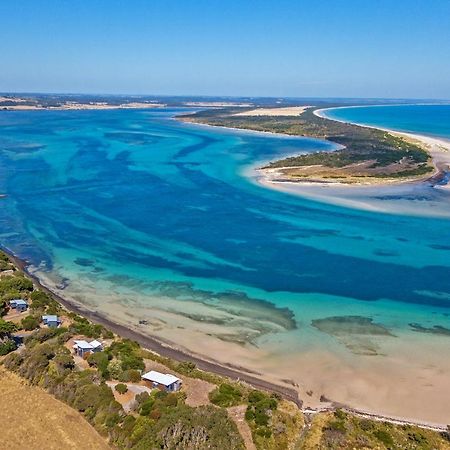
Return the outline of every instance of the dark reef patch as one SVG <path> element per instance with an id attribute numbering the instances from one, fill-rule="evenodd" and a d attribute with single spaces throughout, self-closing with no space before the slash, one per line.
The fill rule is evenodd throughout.
<path id="1" fill-rule="evenodd" d="M 381 336 L 394 336 L 387 328 L 380 324 L 374 323 L 372 318 L 360 316 L 334 316 L 321 319 L 316 319 L 312 321 L 312 326 L 313 326 L 321 331 L 334 336 L 347 335 L 351 334 L 358 335 Z"/>
<path id="2" fill-rule="evenodd" d="M 95 262 L 95 261 L 92 260 L 87 258 L 78 258 L 74 260 L 74 263 L 80 266 L 87 267 L 93 266 Z"/>
<path id="3" fill-rule="evenodd" d="M 450 329 L 439 325 L 435 325 L 431 327 L 425 327 L 417 323 L 409 323 L 409 325 L 413 331 L 424 333 L 440 335 L 446 336 L 450 336 Z"/>
<path id="4" fill-rule="evenodd" d="M 387 328 L 380 324 L 374 323 L 372 318 L 360 316 L 333 316 L 321 319 L 316 319 L 311 322 L 312 326 L 316 328 L 320 331 L 330 335 L 337 339 L 340 343 L 344 345 L 354 354 L 372 356 L 380 355 L 379 346 L 376 341 L 376 338 L 385 337 L 395 337 Z"/>

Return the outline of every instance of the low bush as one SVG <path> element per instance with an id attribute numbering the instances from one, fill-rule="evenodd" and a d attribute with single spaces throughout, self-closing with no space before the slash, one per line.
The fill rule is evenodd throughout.
<path id="1" fill-rule="evenodd" d="M 125 394 L 128 390 L 127 384 L 119 383 L 115 386 L 115 390 L 120 394 Z"/>
<path id="2" fill-rule="evenodd" d="M 17 349 L 17 346 L 14 340 L 12 339 L 7 339 L 0 342 L 0 356 L 2 356 L 6 355 L 11 352 Z"/>
<path id="3" fill-rule="evenodd" d="M 223 383 L 215 389 L 209 394 L 209 398 L 212 403 L 218 406 L 225 407 L 229 407 L 237 405 L 243 402 L 243 393 L 241 389 L 236 385 L 232 385 L 227 383 Z"/>
<path id="4" fill-rule="evenodd" d="M 30 331 L 39 328 L 40 321 L 38 317 L 31 315 L 29 315 L 24 318 L 21 321 L 22 328 L 27 331 Z"/>

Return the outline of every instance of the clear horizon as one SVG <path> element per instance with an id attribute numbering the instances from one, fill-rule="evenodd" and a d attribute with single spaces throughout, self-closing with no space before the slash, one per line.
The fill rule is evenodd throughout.
<path id="1" fill-rule="evenodd" d="M 114 95 L 245 97 L 410 99 L 450 100 L 450 72 L 448 20 L 450 13 L 450 1 L 437 0 L 431 3 L 420 0 L 387 0 L 366 4 L 355 0 L 339 1 L 323 0 L 319 5 L 292 1 L 226 2 L 200 0 L 194 3 L 133 0 L 126 3 L 116 0 L 80 1 L 75 5 L 70 1 L 42 0 L 5 3 L 0 5 L 0 13 L 3 19 L 0 35 L 2 55 L 2 70 L 0 74 L 0 92 Z"/>

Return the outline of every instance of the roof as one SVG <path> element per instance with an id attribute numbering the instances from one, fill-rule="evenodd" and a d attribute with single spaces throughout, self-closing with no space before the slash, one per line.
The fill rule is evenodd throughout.
<path id="1" fill-rule="evenodd" d="M 80 348 L 86 350 L 91 350 L 102 346 L 103 344 L 100 342 L 96 340 L 90 342 L 90 343 L 84 340 L 74 340 L 74 347 Z"/>
<path id="2" fill-rule="evenodd" d="M 42 320 L 45 320 L 49 322 L 57 322 L 59 320 L 57 315 L 43 315 L 42 318 Z"/>
<path id="3" fill-rule="evenodd" d="M 22 305 L 26 306 L 28 305 L 26 301 L 22 299 L 18 299 L 13 301 L 16 305 L 16 306 L 18 305 Z"/>
<path id="4" fill-rule="evenodd" d="M 92 347 L 93 348 L 97 348 L 102 346 L 103 344 L 100 342 L 96 340 L 92 341 L 91 340 L 90 344 Z"/>
<path id="5" fill-rule="evenodd" d="M 181 380 L 173 375 L 169 374 L 163 374 L 159 372 L 153 370 L 143 375 L 142 376 L 143 379 L 167 386 L 171 385 L 176 382 L 181 381 Z"/>
<path id="6" fill-rule="evenodd" d="M 74 347 L 80 348 L 82 349 L 86 349 L 88 350 L 93 348 L 91 345 L 91 344 L 84 340 L 74 340 Z"/>

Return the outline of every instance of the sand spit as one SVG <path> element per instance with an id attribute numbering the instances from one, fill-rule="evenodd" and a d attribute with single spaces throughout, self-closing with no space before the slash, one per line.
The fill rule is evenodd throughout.
<path id="1" fill-rule="evenodd" d="M 278 117 L 276 116 L 283 117 L 288 117 L 301 115 L 306 109 L 312 106 L 297 106 L 295 107 L 290 107 L 268 108 L 258 108 L 253 110 L 241 112 L 233 115 L 238 116 L 242 116 L 255 117 L 262 116 L 269 117 L 267 116 L 273 117 L 271 116 Z"/>
<path id="2" fill-rule="evenodd" d="M 23 111 L 32 110 L 100 110 L 123 109 L 145 109 L 162 108 L 166 106 L 165 104 L 157 103 L 137 102 L 133 102 L 121 104 L 111 104 L 104 102 L 93 102 L 87 103 L 67 102 L 59 106 L 45 106 L 38 104 L 34 104 L 28 105 L 24 104 L 7 106 L 0 105 L 0 110 L 14 111 L 15 110 Z M 20 100 L 13 99 L 15 102 Z"/>

